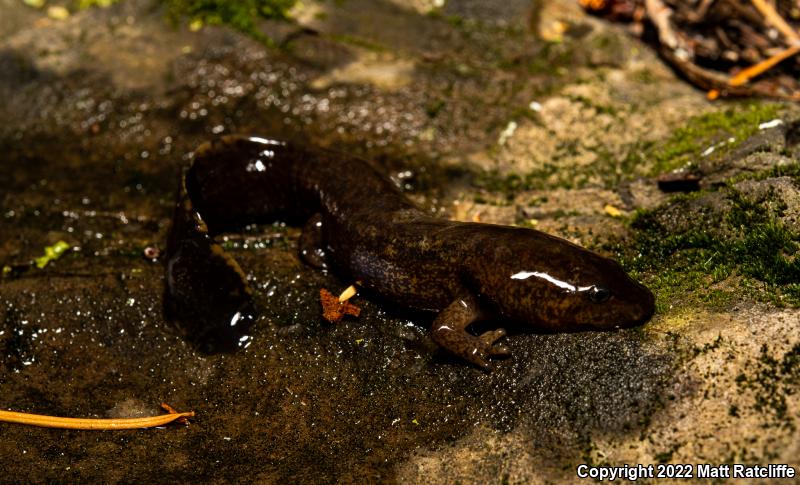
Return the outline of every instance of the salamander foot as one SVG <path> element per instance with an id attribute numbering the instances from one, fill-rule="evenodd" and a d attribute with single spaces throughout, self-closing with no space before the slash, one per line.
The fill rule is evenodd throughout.
<path id="1" fill-rule="evenodd" d="M 452 353 L 486 370 L 492 370 L 492 366 L 488 360 L 489 357 L 502 356 L 510 356 L 510 350 L 506 345 L 495 343 L 507 334 L 503 328 L 486 332 L 476 337 L 466 331 L 466 327 L 472 323 L 481 319 L 483 315 L 475 298 L 468 295 L 457 299 L 440 313 L 434 322 L 431 331 L 432 339 L 442 347 Z"/>

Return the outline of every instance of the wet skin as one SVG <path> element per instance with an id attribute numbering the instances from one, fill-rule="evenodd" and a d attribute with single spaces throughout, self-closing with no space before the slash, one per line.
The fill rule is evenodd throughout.
<path id="1" fill-rule="evenodd" d="M 367 161 L 339 153 L 255 137 L 228 136 L 198 147 L 192 165 L 184 177 L 167 246 L 166 310 L 205 351 L 234 350 L 254 320 L 249 288 L 239 265 L 214 241 L 214 236 L 256 222 L 270 222 L 277 219 L 305 223 L 300 242 L 300 256 L 309 266 L 328 268 L 388 302 L 409 309 L 437 312 L 430 332 L 433 340 L 450 352 L 486 369 L 490 366 L 488 357 L 509 355 L 508 347 L 496 341 L 506 334 L 502 328 L 474 336 L 466 328 L 480 320 L 512 320 L 543 331 L 605 330 L 635 326 L 646 322 L 654 312 L 654 297 L 648 289 L 631 279 L 616 262 L 563 240 L 532 229 L 476 223 L 461 223 L 434 218 L 420 210 Z"/>

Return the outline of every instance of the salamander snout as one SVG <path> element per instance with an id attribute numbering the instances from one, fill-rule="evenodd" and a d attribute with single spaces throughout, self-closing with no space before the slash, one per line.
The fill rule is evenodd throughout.
<path id="1" fill-rule="evenodd" d="M 588 322 L 591 327 L 602 329 L 611 329 L 635 327 L 644 323 L 651 318 L 655 310 L 655 298 L 651 291 L 644 286 L 622 273 L 606 286 L 602 284 L 596 286 L 587 292 L 587 299 L 593 303 L 589 308 L 594 307 L 595 316 Z"/>

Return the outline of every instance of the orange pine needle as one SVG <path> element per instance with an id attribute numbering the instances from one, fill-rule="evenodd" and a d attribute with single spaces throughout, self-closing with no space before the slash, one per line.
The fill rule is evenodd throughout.
<path id="1" fill-rule="evenodd" d="M 800 45 L 795 45 L 765 60 L 743 70 L 731 78 L 729 81 L 729 86 L 740 86 L 747 83 L 751 79 L 763 73 L 784 60 L 800 53 Z"/>
<path id="2" fill-rule="evenodd" d="M 5 422 L 52 428 L 86 430 L 107 430 L 136 429 L 162 426 L 177 420 L 195 416 L 194 411 L 180 413 L 172 411 L 168 414 L 157 416 L 138 418 L 105 419 L 83 418 L 68 418 L 0 410 L 0 422 Z"/>
<path id="3" fill-rule="evenodd" d="M 182 414 L 173 408 L 168 404 L 162 401 L 161 405 L 162 409 L 166 411 L 171 414 Z M 188 418 L 185 416 L 181 416 L 177 418 L 176 417 L 176 421 L 181 422 L 180 423 L 188 426 L 190 424 Z"/>

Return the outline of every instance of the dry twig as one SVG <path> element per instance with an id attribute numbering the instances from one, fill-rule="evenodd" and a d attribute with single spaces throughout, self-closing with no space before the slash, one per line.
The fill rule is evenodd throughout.
<path id="1" fill-rule="evenodd" d="M 800 44 L 800 37 L 797 33 L 780 15 L 771 4 L 763 0 L 751 0 L 752 4 L 764 15 L 765 19 L 784 35 L 791 44 Z"/>
<path id="2" fill-rule="evenodd" d="M 589 11 L 613 20 L 633 23 L 631 30 L 646 38 L 656 38 L 645 35 L 648 25 L 657 35 L 657 49 L 664 58 L 693 83 L 709 92 L 709 99 L 725 96 L 760 96 L 796 100 L 800 99 L 800 60 L 793 57 L 800 53 L 800 25 L 796 13 L 799 6 L 795 0 L 581 0 L 581 4 Z"/>

